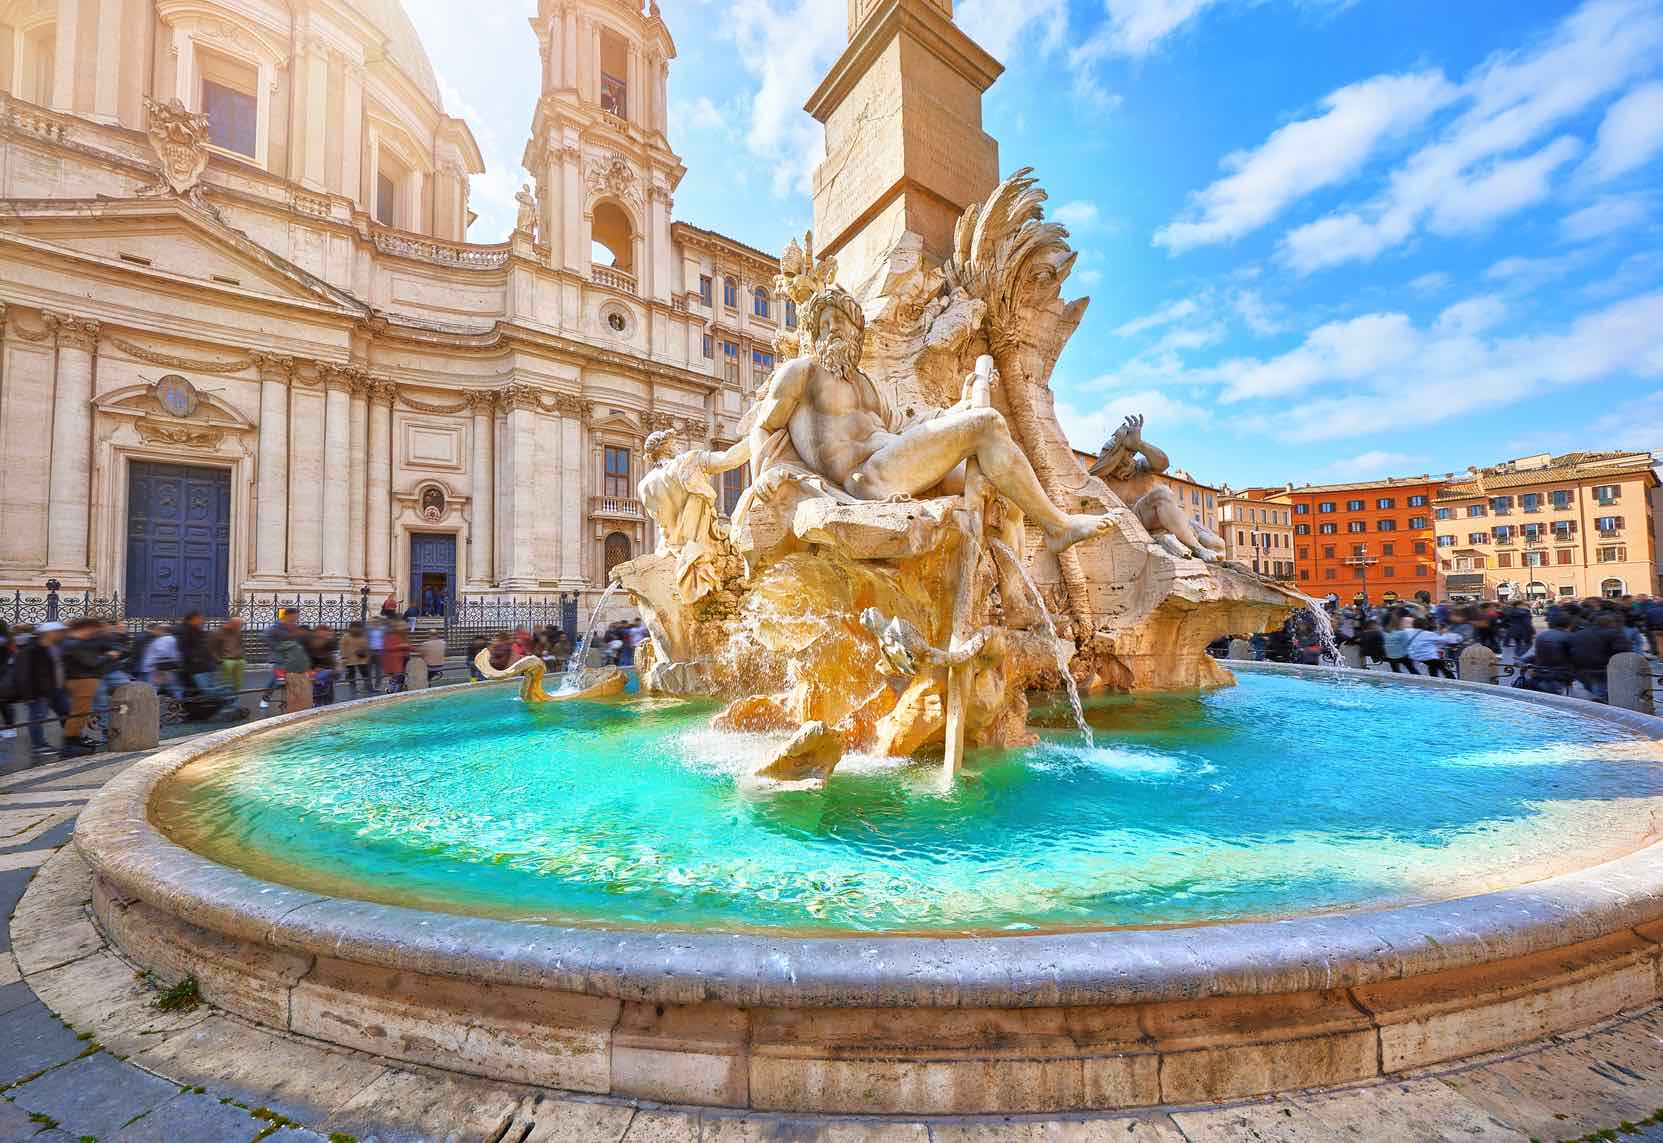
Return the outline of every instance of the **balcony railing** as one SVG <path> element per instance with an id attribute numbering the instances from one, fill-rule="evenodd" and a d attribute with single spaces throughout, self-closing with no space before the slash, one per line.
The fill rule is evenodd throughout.
<path id="1" fill-rule="evenodd" d="M 637 279 L 632 275 L 612 267 L 602 266 L 598 264 L 592 264 L 592 280 L 598 284 L 633 296 L 638 294 Z"/>
<path id="2" fill-rule="evenodd" d="M 639 500 L 632 498 L 601 496 L 592 496 L 590 500 L 590 516 L 595 517 L 634 520 L 643 520 L 645 516 L 642 504 Z"/>
<path id="3" fill-rule="evenodd" d="M 377 250 L 384 254 L 428 262 L 444 266 L 474 269 L 498 269 L 506 264 L 511 250 L 506 246 L 480 247 L 438 241 L 397 231 L 378 229 L 371 234 Z"/>

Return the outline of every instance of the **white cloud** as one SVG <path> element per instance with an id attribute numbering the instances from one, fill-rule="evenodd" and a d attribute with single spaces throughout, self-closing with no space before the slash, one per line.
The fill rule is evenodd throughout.
<path id="1" fill-rule="evenodd" d="M 1232 308 L 1252 332 L 1261 336 L 1270 336 L 1283 330 L 1283 324 L 1276 317 L 1272 306 L 1264 301 L 1259 292 L 1252 290 L 1240 290 L 1232 300 Z"/>
<path id="2" fill-rule="evenodd" d="M 1623 231 L 1642 226 L 1650 218 L 1653 204 L 1651 196 L 1639 193 L 1624 195 L 1607 195 L 1565 217 L 1561 223 L 1561 233 L 1567 241 L 1579 243 L 1593 241 Z"/>
<path id="3" fill-rule="evenodd" d="M 1258 149 L 1229 154 L 1221 164 L 1233 172 L 1194 195 L 1186 215 L 1157 231 L 1154 242 L 1176 253 L 1200 246 L 1234 240 L 1266 224 L 1293 203 L 1319 189 L 1352 179 L 1383 143 L 1418 127 L 1455 97 L 1456 91 L 1437 70 L 1406 75 L 1384 75 L 1336 90 L 1322 99 L 1323 114 L 1278 128 Z"/>
<path id="4" fill-rule="evenodd" d="M 1036 30 L 1041 34 L 1042 50 L 1049 51 L 1062 43 L 1067 31 L 1068 15 L 1066 0 L 962 0 L 955 8 L 955 19 L 963 30 L 988 52 L 1001 60 L 1008 59 L 1027 35 Z"/>
<path id="5" fill-rule="evenodd" d="M 1141 57 L 1149 54 L 1164 40 L 1190 22 L 1217 0 L 1104 0 L 1109 21 L 1097 35 L 1105 40 L 1102 50 L 1130 57 Z"/>
<path id="6" fill-rule="evenodd" d="M 1331 440 L 1377 433 L 1387 426 L 1400 432 L 1494 409 L 1560 389 L 1622 376 L 1663 377 L 1663 291 L 1632 297 L 1580 317 L 1560 331 L 1490 339 L 1482 335 L 1493 309 L 1479 308 L 1421 330 L 1403 314 L 1374 314 L 1318 328 L 1300 347 L 1271 361 L 1231 361 L 1218 371 L 1227 381 L 1226 401 L 1255 395 L 1280 397 L 1326 386 L 1335 391 L 1283 407 L 1276 422 L 1289 441 Z"/>
<path id="7" fill-rule="evenodd" d="M 1588 164 L 1589 175 L 1596 181 L 1607 181 L 1643 167 L 1663 151 L 1663 83 L 1652 82 L 1634 89 L 1610 107 L 1599 129 L 1596 145 Z"/>
<path id="8" fill-rule="evenodd" d="M 1097 452 L 1128 415 L 1138 414 L 1145 415 L 1152 438 L 1154 434 L 1177 426 L 1208 423 L 1210 412 L 1201 406 L 1184 402 L 1157 388 L 1118 394 L 1101 406 L 1082 408 L 1066 400 L 1059 400 L 1056 407 L 1059 420 L 1071 444 L 1082 451 Z"/>
<path id="9" fill-rule="evenodd" d="M 1153 312 L 1124 323 L 1113 331 L 1117 336 L 1128 337 L 1187 318 L 1198 312 L 1199 306 L 1193 298 L 1185 298 L 1168 304 Z"/>
<path id="10" fill-rule="evenodd" d="M 1621 409 L 1604 415 L 1592 422 L 1586 432 L 1586 439 L 1600 443 L 1595 447 L 1626 448 L 1657 450 L 1663 439 L 1663 388 L 1636 400 L 1625 402 Z"/>
<path id="11" fill-rule="evenodd" d="M 1451 284 L 1450 276 L 1446 273 L 1439 271 L 1433 271 L 1419 276 L 1411 280 L 1408 284 L 1410 289 L 1423 295 L 1437 293 L 1447 289 Z"/>
<path id="12" fill-rule="evenodd" d="M 1283 242 L 1282 258 L 1303 274 L 1349 261 L 1369 260 L 1413 237 L 1424 225 L 1445 234 L 1481 228 L 1546 197 L 1553 172 L 1576 156 L 1581 144 L 1566 135 L 1522 157 L 1508 157 L 1532 145 L 1553 128 L 1619 90 L 1636 75 L 1652 67 L 1663 44 L 1663 13 L 1658 0 L 1590 0 L 1565 19 L 1545 42 L 1521 53 L 1496 57 L 1477 68 L 1462 86 L 1470 106 L 1432 143 L 1420 149 L 1390 176 L 1385 190 L 1365 206 L 1334 213 L 1291 232 Z"/>
<path id="13" fill-rule="evenodd" d="M 758 85 L 750 102 L 750 122 L 744 139 L 747 149 L 773 166 L 775 195 L 807 192 L 814 167 L 823 155 L 823 130 L 800 111 L 802 106 L 847 41 L 847 12 L 845 6 L 820 0 L 794 0 L 779 6 L 767 0 L 733 0 L 726 15 L 727 31 L 734 41 L 740 66 Z"/>
<path id="14" fill-rule="evenodd" d="M 1448 307 L 1439 316 L 1435 329 L 1438 334 L 1458 336 L 1477 336 L 1499 325 L 1506 315 L 1506 306 L 1500 299 L 1492 295 L 1486 295 L 1465 300 Z"/>
<path id="15" fill-rule="evenodd" d="M 707 96 L 701 96 L 690 102 L 673 101 L 670 108 L 670 121 L 676 128 L 725 132 L 730 129 L 726 113 Z"/>
<path id="16" fill-rule="evenodd" d="M 1063 204 L 1050 211 L 1050 219 L 1066 226 L 1081 230 L 1090 228 L 1098 222 L 1100 214 L 1098 206 L 1093 202 L 1082 200 L 1075 200 Z"/>
<path id="17" fill-rule="evenodd" d="M 1349 458 L 1336 461 L 1319 470 L 1322 475 L 1341 480 L 1357 480 L 1380 479 L 1388 476 L 1403 474 L 1413 468 L 1424 464 L 1423 458 L 1414 455 L 1384 450 L 1370 450 Z"/>

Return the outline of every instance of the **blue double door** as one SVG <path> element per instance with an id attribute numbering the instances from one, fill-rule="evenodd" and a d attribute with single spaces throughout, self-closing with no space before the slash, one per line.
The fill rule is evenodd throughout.
<path id="1" fill-rule="evenodd" d="M 134 462 L 129 469 L 126 575 L 127 615 L 168 619 L 198 610 L 210 615 L 225 615 L 229 608 L 229 562 L 231 519 L 230 472 L 219 469 Z"/>
<path id="2" fill-rule="evenodd" d="M 423 616 L 443 616 L 451 610 L 457 589 L 456 536 L 449 535 L 413 533 L 410 537 L 411 565 L 411 591 L 405 607 L 415 607 Z"/>

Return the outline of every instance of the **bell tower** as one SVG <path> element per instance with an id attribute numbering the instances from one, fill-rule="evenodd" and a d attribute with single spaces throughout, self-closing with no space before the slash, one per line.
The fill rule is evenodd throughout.
<path id="1" fill-rule="evenodd" d="M 523 162 L 535 179 L 539 205 L 537 241 L 549 264 L 646 298 L 669 302 L 672 285 L 670 226 L 672 194 L 686 171 L 667 140 L 667 70 L 677 51 L 655 0 L 539 0 L 538 14 L 530 20 L 541 54 L 542 88 Z"/>
<path id="2" fill-rule="evenodd" d="M 1004 68 L 954 23 L 952 0 L 848 0 L 850 42 L 805 106 L 825 127 L 825 157 L 813 175 L 816 246 L 839 259 L 841 281 L 859 294 L 895 243 L 909 232 L 920 237 L 927 257 L 940 262 L 950 251 L 955 224 L 967 205 L 983 200 L 999 183 L 998 144 L 982 129 L 981 98 Z"/>

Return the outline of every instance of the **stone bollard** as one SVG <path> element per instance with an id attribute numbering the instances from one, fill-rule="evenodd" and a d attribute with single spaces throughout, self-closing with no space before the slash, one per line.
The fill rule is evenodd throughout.
<path id="1" fill-rule="evenodd" d="M 1498 683 L 1500 658 L 1494 651 L 1480 644 L 1473 644 L 1462 651 L 1459 661 L 1459 676 L 1461 680 L 1494 684 Z"/>
<path id="2" fill-rule="evenodd" d="M 284 687 L 287 713 L 294 713 L 312 708 L 312 680 L 305 673 L 291 672 L 286 675 Z"/>
<path id="3" fill-rule="evenodd" d="M 406 666 L 406 689 L 412 691 L 428 689 L 429 685 L 429 666 L 425 660 L 418 655 L 412 655 L 408 660 Z"/>
<path id="4" fill-rule="evenodd" d="M 108 746 L 110 752 L 124 752 L 156 749 L 159 743 L 160 707 L 157 691 L 150 684 L 143 682 L 132 682 L 113 688 L 110 698 L 111 707 Z"/>
<path id="5" fill-rule="evenodd" d="M 1363 669 L 1363 655 L 1359 645 L 1353 644 L 1344 644 L 1339 647 L 1343 666 L 1353 669 Z"/>
<path id="6" fill-rule="evenodd" d="M 1649 661 L 1645 656 L 1633 652 L 1614 655 L 1607 665 L 1607 679 L 1610 706 L 1648 714 L 1654 713 L 1652 690 L 1653 683 Z"/>
<path id="7" fill-rule="evenodd" d="M 1241 661 L 1249 661 L 1253 658 L 1251 641 L 1244 639 L 1234 638 L 1229 641 L 1227 656 L 1228 660 Z"/>

